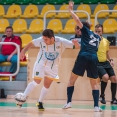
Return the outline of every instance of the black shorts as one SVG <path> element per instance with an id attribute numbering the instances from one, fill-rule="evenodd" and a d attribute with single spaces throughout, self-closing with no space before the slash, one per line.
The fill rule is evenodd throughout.
<path id="1" fill-rule="evenodd" d="M 110 64 L 110 62 L 108 61 L 104 62 L 99 62 L 98 65 L 98 74 L 101 79 L 102 79 L 102 77 L 106 74 L 108 74 L 110 76 L 108 77 L 115 76 L 115 74 L 114 70 Z"/>
<path id="2" fill-rule="evenodd" d="M 97 67 L 98 61 L 97 55 L 95 54 L 84 52 L 79 55 L 78 56 L 75 62 L 72 72 L 77 75 L 82 76 L 83 76 L 86 69 L 87 72 L 87 77 L 94 78 L 94 79 L 98 78 L 98 71 Z"/>

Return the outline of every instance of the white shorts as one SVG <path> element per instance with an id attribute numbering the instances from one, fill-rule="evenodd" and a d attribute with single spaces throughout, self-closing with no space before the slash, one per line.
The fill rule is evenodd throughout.
<path id="1" fill-rule="evenodd" d="M 33 70 L 32 78 L 33 77 L 35 79 L 43 79 L 44 77 L 48 77 L 50 79 L 55 81 L 59 81 L 58 71 L 58 67 L 54 66 L 53 66 L 51 70 L 50 66 L 45 66 L 42 64 L 35 63 Z"/>

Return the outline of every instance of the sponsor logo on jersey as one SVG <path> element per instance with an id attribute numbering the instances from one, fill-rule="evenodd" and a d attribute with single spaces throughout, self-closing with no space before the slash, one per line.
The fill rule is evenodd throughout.
<path id="1" fill-rule="evenodd" d="M 36 72 L 36 75 L 39 75 L 39 72 Z"/>
<path id="2" fill-rule="evenodd" d="M 45 56 L 47 59 L 48 60 L 54 61 L 58 56 L 60 54 L 57 52 L 45 52 Z"/>

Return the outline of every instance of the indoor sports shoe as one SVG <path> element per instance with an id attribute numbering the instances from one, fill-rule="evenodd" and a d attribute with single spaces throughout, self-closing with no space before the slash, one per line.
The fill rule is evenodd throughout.
<path id="1" fill-rule="evenodd" d="M 102 112 L 102 109 L 99 107 L 94 107 L 94 111 L 97 112 Z"/>
<path id="2" fill-rule="evenodd" d="M 103 104 L 106 104 L 105 97 L 105 95 L 100 95 L 99 101 Z"/>
<path id="3" fill-rule="evenodd" d="M 20 104 L 16 104 L 17 107 L 21 108 L 23 106 L 21 104 L 19 105 Z"/>
<path id="4" fill-rule="evenodd" d="M 111 101 L 111 104 L 116 104 L 117 106 L 117 100 L 115 99 Z"/>
<path id="5" fill-rule="evenodd" d="M 67 109 L 72 107 L 72 106 L 71 102 L 67 103 L 61 108 L 63 109 Z"/>
<path id="6" fill-rule="evenodd" d="M 36 106 L 38 106 L 38 108 L 40 111 L 44 111 L 43 103 L 42 102 L 38 102 L 37 101 Z"/>

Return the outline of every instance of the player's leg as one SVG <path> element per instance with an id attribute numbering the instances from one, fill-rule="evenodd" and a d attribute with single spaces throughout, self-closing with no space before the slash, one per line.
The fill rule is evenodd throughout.
<path id="1" fill-rule="evenodd" d="M 41 90 L 39 99 L 37 105 L 39 110 L 44 110 L 43 103 L 42 103 L 44 99 L 48 92 L 50 86 L 53 81 L 54 80 L 52 80 L 47 77 L 45 77 L 44 80 L 44 85 Z"/>
<path id="2" fill-rule="evenodd" d="M 26 96 L 30 95 L 28 94 L 31 93 L 35 87 L 39 84 L 40 84 L 41 81 L 44 76 L 43 67 L 41 64 L 35 64 L 33 70 L 33 75 L 32 76 L 34 80 L 33 81 L 29 83 L 24 92 L 24 95 Z"/>
<path id="3" fill-rule="evenodd" d="M 68 83 L 67 92 L 67 102 L 63 107 L 63 109 L 71 108 L 72 104 L 71 105 L 72 100 L 72 96 L 74 91 L 74 85 L 76 81 L 76 80 L 78 77 L 79 76 L 83 76 L 87 65 L 87 61 L 85 59 L 84 55 L 80 55 L 80 57 L 79 55 L 74 65 L 70 78 Z"/>
<path id="4" fill-rule="evenodd" d="M 74 85 L 78 77 L 76 74 L 72 73 L 71 74 L 68 84 L 67 89 L 67 102 L 63 107 L 63 109 L 71 108 L 72 106 L 71 101 L 72 103 L 72 97 L 74 90 Z"/>
<path id="5" fill-rule="evenodd" d="M 42 104 L 43 100 L 47 94 L 49 89 L 49 87 L 50 87 L 52 82 L 55 81 L 57 82 L 59 80 L 58 71 L 58 67 L 54 66 L 53 67 L 47 66 L 44 68 L 44 76 L 45 74 L 44 81 L 44 87 L 43 85 L 42 89 L 40 93 L 40 96 L 37 105 L 38 103 L 38 109 L 40 110 L 44 110 L 43 106 L 43 102 Z"/>
<path id="6" fill-rule="evenodd" d="M 109 77 L 107 71 L 105 70 L 107 69 L 102 66 L 99 66 L 98 69 L 98 73 L 101 80 L 101 90 L 100 101 L 102 104 L 106 104 L 105 97 L 105 91 L 108 81 Z"/>
<path id="7" fill-rule="evenodd" d="M 107 70 L 107 71 L 109 75 L 111 83 L 111 89 L 112 99 L 111 104 L 117 104 L 116 96 L 117 86 L 117 77 L 115 75 L 113 68 L 112 67 L 108 69 Z"/>
<path id="8" fill-rule="evenodd" d="M 35 77 L 33 81 L 29 83 L 24 92 L 24 94 L 26 97 L 30 94 L 28 93 L 31 93 L 36 86 L 41 82 L 41 79 L 35 79 Z"/>
<path id="9" fill-rule="evenodd" d="M 99 106 L 98 102 L 99 104 L 99 90 L 97 78 L 98 78 L 98 71 L 97 64 L 98 60 L 96 55 L 94 54 L 95 55 L 91 55 L 93 54 L 89 55 L 89 58 L 86 58 L 89 60 L 88 65 L 86 71 L 87 69 L 87 75 L 90 79 L 90 82 L 92 90 L 92 94 L 94 102 L 94 111 L 99 112 L 102 110 Z"/>
<path id="10" fill-rule="evenodd" d="M 92 87 L 92 92 L 94 103 L 94 111 L 99 111 L 97 112 L 101 111 L 101 108 L 99 106 L 99 102 L 98 104 L 99 100 L 99 89 L 97 80 L 92 78 L 91 80 L 90 78 L 91 89 Z"/>

